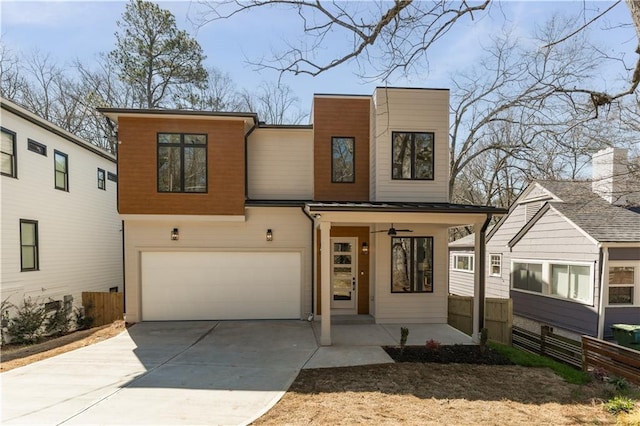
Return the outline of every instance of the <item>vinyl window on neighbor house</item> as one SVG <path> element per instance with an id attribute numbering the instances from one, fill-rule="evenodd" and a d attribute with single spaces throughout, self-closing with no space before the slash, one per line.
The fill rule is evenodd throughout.
<path id="1" fill-rule="evenodd" d="M 609 305 L 634 305 L 635 274 L 636 271 L 634 266 L 611 266 L 609 269 L 609 292 L 608 301 Z"/>
<path id="2" fill-rule="evenodd" d="M 158 192 L 174 192 L 203 193 L 207 192 L 207 135 L 199 134 L 158 133 Z"/>
<path id="3" fill-rule="evenodd" d="M 21 257 L 21 271 L 34 271 L 39 269 L 38 242 L 38 221 L 20 219 L 20 235 Z"/>
<path id="4" fill-rule="evenodd" d="M 424 132 L 392 132 L 392 179 L 397 180 L 434 180 L 434 133 Z"/>
<path id="5" fill-rule="evenodd" d="M 494 276 L 498 277 L 501 276 L 501 264 L 502 258 L 500 254 L 495 255 L 491 253 L 490 258 L 490 276 Z"/>
<path id="6" fill-rule="evenodd" d="M 105 170 L 98 168 L 97 171 L 97 184 L 99 189 L 104 190 L 106 189 L 106 187 Z"/>
<path id="7" fill-rule="evenodd" d="M 391 263 L 391 293 L 398 293 L 433 292 L 433 237 L 393 237 L 391 240 L 392 244 Z"/>
<path id="8" fill-rule="evenodd" d="M 568 299 L 575 300 L 587 303 L 591 301 L 591 290 L 592 286 L 591 279 L 591 270 L 590 266 L 580 265 L 551 264 L 551 294 L 557 296 Z"/>
<path id="9" fill-rule="evenodd" d="M 337 183 L 353 183 L 355 180 L 355 139 L 352 137 L 332 137 L 332 182 Z"/>
<path id="10" fill-rule="evenodd" d="M 47 156 L 47 149 L 46 145 L 43 144 L 38 142 L 31 139 L 28 139 L 27 144 L 27 149 L 32 152 L 45 156 Z"/>
<path id="11" fill-rule="evenodd" d="M 512 286 L 514 289 L 518 289 L 540 293 L 542 293 L 543 283 L 542 264 L 534 263 L 530 263 L 514 262 L 512 270 Z"/>
<path id="12" fill-rule="evenodd" d="M 16 133 L 2 127 L 1 132 L 0 159 L 0 174 L 12 177 L 17 177 L 16 166 Z"/>
<path id="13" fill-rule="evenodd" d="M 58 151 L 54 151 L 54 157 L 55 179 L 55 188 L 65 191 L 69 191 L 68 178 L 68 155 Z"/>
<path id="14" fill-rule="evenodd" d="M 474 272 L 474 254 L 466 254 L 464 255 L 454 255 L 453 264 L 453 269 L 459 271 L 470 272 Z"/>
<path id="15" fill-rule="evenodd" d="M 515 289 L 538 293 L 547 296 L 569 300 L 589 305 L 593 300 L 593 278 L 592 265 L 588 264 L 560 263 L 554 263 L 550 261 L 531 262 L 513 261 L 512 268 L 511 288 Z"/>

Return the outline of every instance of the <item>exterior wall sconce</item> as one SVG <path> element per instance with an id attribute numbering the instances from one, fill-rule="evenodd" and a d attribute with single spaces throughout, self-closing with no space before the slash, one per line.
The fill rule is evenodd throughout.
<path id="1" fill-rule="evenodd" d="M 171 232 L 171 240 L 175 240 L 174 241 L 179 239 L 179 229 L 177 228 L 173 228 Z"/>
<path id="2" fill-rule="evenodd" d="M 362 254 L 367 255 L 369 252 L 369 247 L 367 242 L 363 242 L 361 248 Z"/>
<path id="3" fill-rule="evenodd" d="M 273 233 L 271 229 L 268 229 L 266 233 L 266 241 L 270 242 L 273 241 Z"/>

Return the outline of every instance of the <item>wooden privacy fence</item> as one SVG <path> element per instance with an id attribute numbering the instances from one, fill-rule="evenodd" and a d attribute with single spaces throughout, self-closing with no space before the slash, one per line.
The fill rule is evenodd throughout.
<path id="1" fill-rule="evenodd" d="M 512 312 L 512 303 L 511 299 L 492 298 L 485 298 L 485 328 L 487 328 L 489 339 L 493 341 L 509 345 L 511 344 L 511 331 L 513 319 Z M 474 301 L 473 297 L 452 295 L 448 296 L 448 324 L 457 329 L 469 335 L 473 334 L 473 307 Z"/>
<path id="2" fill-rule="evenodd" d="M 601 368 L 612 374 L 625 378 L 637 384 L 640 384 L 640 351 L 638 351 L 612 343 L 586 336 L 582 336 L 582 346 L 583 350 L 582 361 L 582 367 L 584 371 L 588 371 L 589 367 Z"/>
<path id="3" fill-rule="evenodd" d="M 553 333 L 549 327 L 543 326 L 540 334 L 535 333 L 525 329 L 513 326 L 512 329 L 512 343 L 513 347 L 537 354 L 542 355 L 570 364 L 579 368 L 582 367 L 582 348 L 580 342 L 558 335 Z"/>
<path id="4" fill-rule="evenodd" d="M 99 326 L 112 323 L 117 320 L 123 320 L 124 306 L 124 297 L 123 293 L 115 292 L 82 292 L 82 302 L 86 318 L 93 318 L 92 326 Z"/>

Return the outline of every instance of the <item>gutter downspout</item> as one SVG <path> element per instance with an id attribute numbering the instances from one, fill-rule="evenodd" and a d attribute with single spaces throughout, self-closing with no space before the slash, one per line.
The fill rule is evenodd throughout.
<path id="1" fill-rule="evenodd" d="M 609 253 L 609 248 L 601 246 L 599 260 L 600 258 L 600 263 L 599 267 L 600 271 L 599 306 L 598 313 L 597 338 L 603 340 L 604 332 L 605 315 L 604 292 L 605 285 L 608 285 L 608 279 L 607 268 L 604 267 L 608 265 Z"/>
<path id="2" fill-rule="evenodd" d="M 311 222 L 311 280 L 312 284 L 311 299 L 311 311 L 309 317 L 309 321 L 311 321 L 315 315 L 315 293 L 316 285 L 315 256 L 315 218 L 309 214 L 305 207 L 301 207 L 302 212 L 308 217 Z"/>
<path id="3" fill-rule="evenodd" d="M 486 219 L 480 231 L 480 241 L 478 257 L 480 261 L 476 263 L 479 270 L 479 295 L 478 293 L 479 303 L 478 315 L 479 321 L 479 330 L 484 329 L 485 303 L 485 284 L 486 254 L 486 231 L 492 218 L 492 214 L 488 214 Z"/>

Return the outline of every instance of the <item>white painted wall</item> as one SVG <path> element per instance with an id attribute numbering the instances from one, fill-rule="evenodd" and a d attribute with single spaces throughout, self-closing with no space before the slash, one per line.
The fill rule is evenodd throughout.
<path id="1" fill-rule="evenodd" d="M 446 90 L 377 88 L 373 96 L 373 113 L 375 117 L 375 126 L 372 126 L 372 142 L 375 153 L 373 158 L 374 182 L 372 186 L 372 201 L 448 202 L 449 152 L 448 146 L 449 116 L 449 92 Z M 434 181 L 391 180 L 392 158 L 391 139 L 393 131 L 430 132 L 435 133 L 434 160 Z"/>
<path id="2" fill-rule="evenodd" d="M 408 236 L 414 237 L 429 236 L 433 237 L 434 263 L 434 293 L 391 293 L 391 238 L 384 233 L 376 233 L 374 238 L 375 242 L 375 317 L 377 323 L 447 323 L 448 289 L 448 227 L 411 224 L 394 224 L 399 229 L 411 229 L 415 231 Z"/>
<path id="3" fill-rule="evenodd" d="M 300 317 L 305 318 L 311 310 L 311 294 L 312 290 L 311 275 L 312 252 L 311 241 L 311 221 L 299 208 L 289 207 L 247 207 L 245 214 L 246 220 L 242 222 L 220 221 L 220 222 L 201 220 L 196 216 L 157 220 L 125 220 L 125 240 L 126 302 L 127 322 L 137 322 L 145 318 L 141 314 L 141 270 L 140 265 L 141 253 L 152 251 L 199 252 L 249 251 L 298 252 L 302 258 L 300 296 Z M 179 240 L 175 241 L 170 240 L 171 229 L 179 228 Z M 272 229 L 274 241 L 266 242 L 266 229 Z M 248 303 L 261 303 L 249 294 L 245 294 Z"/>
<path id="4" fill-rule="evenodd" d="M 288 128 L 280 129 L 258 128 L 249 136 L 247 149 L 248 185 L 248 195 L 250 199 L 265 200 L 277 199 L 282 200 L 309 200 L 313 198 L 313 129 L 300 129 Z"/>
<path id="5" fill-rule="evenodd" d="M 0 176 L 1 257 L 0 286 L 2 300 L 8 299 L 15 304 L 20 304 L 24 297 L 36 298 L 43 302 L 54 300 L 62 300 L 65 295 L 73 295 L 75 305 L 81 305 L 81 291 L 109 291 L 109 287 L 118 287 L 122 292 L 122 243 L 121 222 L 116 210 L 117 183 L 106 180 L 106 190 L 97 189 L 97 168 L 101 168 L 107 172 L 116 173 L 116 165 L 114 161 L 102 157 L 3 108 L 1 118 L 2 126 L 16 133 L 17 177 Z M 20 272 L 20 219 L 38 220 L 39 252 L 39 271 Z M 68 154 L 69 176 L 69 192 L 54 189 L 54 149 Z M 27 142 L 29 138 L 47 146 L 47 157 L 27 150 Z"/>

